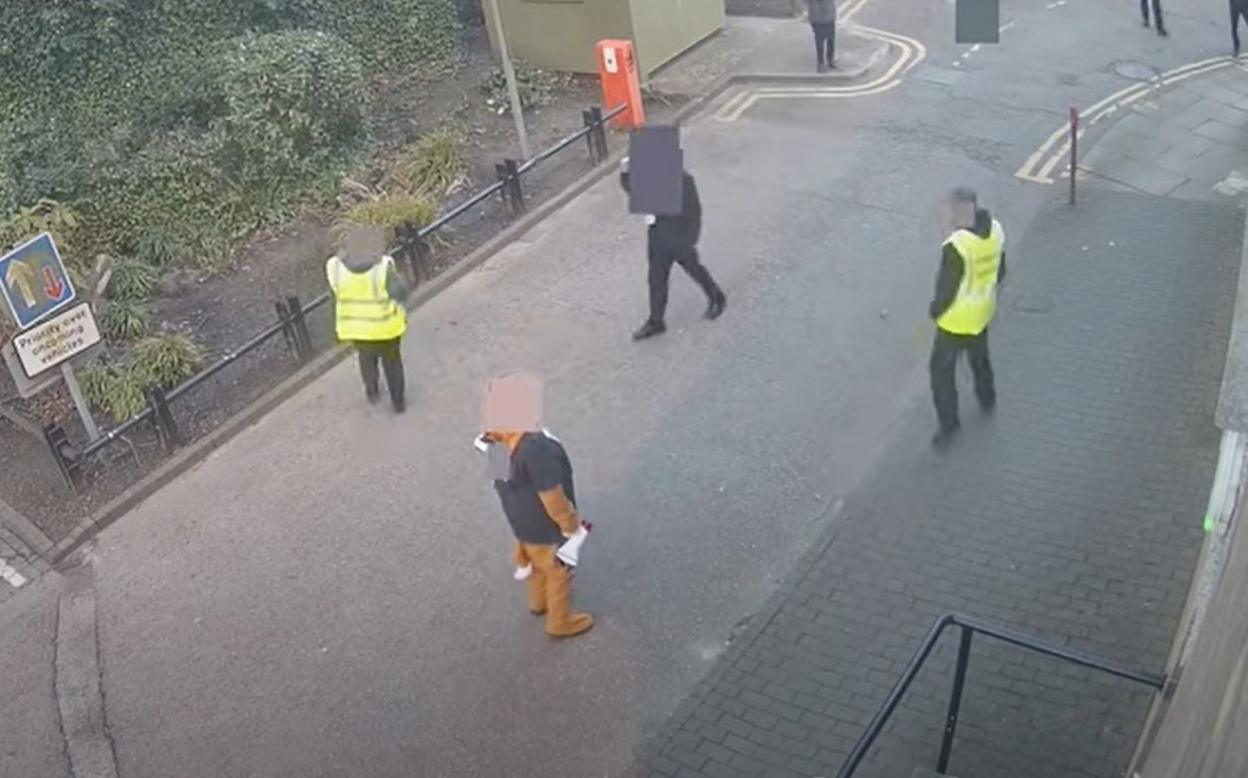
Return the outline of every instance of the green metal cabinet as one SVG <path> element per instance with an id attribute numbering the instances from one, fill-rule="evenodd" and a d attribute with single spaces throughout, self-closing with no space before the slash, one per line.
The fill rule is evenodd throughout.
<path id="1" fill-rule="evenodd" d="M 594 46 L 601 39 L 631 39 L 637 51 L 639 69 L 643 80 L 660 67 L 700 41 L 720 30 L 724 23 L 724 0 L 497 0 L 512 57 L 538 67 L 584 73 L 597 73 Z M 493 20 L 487 5 L 486 20 L 492 42 L 496 40 Z"/>

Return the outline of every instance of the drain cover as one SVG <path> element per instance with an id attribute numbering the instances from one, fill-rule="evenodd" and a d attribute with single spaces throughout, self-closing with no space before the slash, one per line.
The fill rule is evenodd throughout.
<path id="1" fill-rule="evenodd" d="M 1151 79 L 1159 75 L 1159 71 L 1153 67 L 1137 61 L 1117 61 L 1111 67 L 1111 71 L 1118 75 L 1131 80 L 1146 81 Z"/>
<path id="2" fill-rule="evenodd" d="M 1036 294 L 1025 294 L 1014 298 L 1014 308 L 1022 313 L 1043 314 L 1052 312 L 1056 308 L 1054 299 L 1048 295 Z"/>

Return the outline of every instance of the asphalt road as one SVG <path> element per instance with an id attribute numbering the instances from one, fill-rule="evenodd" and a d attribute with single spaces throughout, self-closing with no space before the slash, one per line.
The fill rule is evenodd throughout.
<path id="1" fill-rule="evenodd" d="M 839 507 L 903 430 L 898 420 L 924 398 L 928 328 L 924 315 L 941 240 L 936 204 L 952 183 L 972 184 L 1020 240 L 1057 191 L 1018 182 L 1012 173 L 1061 122 L 1070 101 L 1089 103 L 1130 83 L 1109 69 L 1116 60 L 1142 60 L 1161 70 L 1222 53 L 1221 7 L 1173 3 L 1168 42 L 1142 30 L 1129 3 L 1110 9 L 1091 1 L 1003 3 L 1004 43 L 972 53 L 952 44 L 952 5 L 877 0 L 856 21 L 909 35 L 927 45 L 927 58 L 893 91 L 863 98 L 766 100 L 732 123 L 699 117 L 684 130 L 686 157 L 701 186 L 706 214 L 702 255 L 729 295 L 729 311 L 716 323 L 703 322 L 698 290 L 675 270 L 667 336 L 638 346 L 627 337 L 645 314 L 644 232 L 612 179 L 603 181 L 415 314 L 407 346 L 410 411 L 401 420 L 365 405 L 353 364 L 335 369 L 109 529 L 94 550 L 105 696 L 122 776 L 364 775 L 617 775 L 722 652 L 735 627 L 757 611 L 808 546 L 840 518 Z M 548 378 L 549 426 L 566 442 L 577 469 L 579 498 L 596 530 L 576 585 L 577 600 L 600 618 L 588 638 L 551 645 L 527 611 L 511 573 L 507 528 L 470 442 L 477 431 L 480 383 L 491 373 L 517 367 L 539 370 Z"/>

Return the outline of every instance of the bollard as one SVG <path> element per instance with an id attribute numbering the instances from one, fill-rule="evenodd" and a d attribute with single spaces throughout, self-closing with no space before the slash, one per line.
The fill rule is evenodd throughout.
<path id="1" fill-rule="evenodd" d="M 514 208 L 518 214 L 524 213 L 526 209 L 521 184 L 521 177 L 519 169 L 519 163 L 514 159 L 508 158 L 503 161 L 506 168 L 514 202 Z"/>
<path id="2" fill-rule="evenodd" d="M 606 125 L 603 115 L 603 109 L 597 106 L 592 106 L 590 112 L 594 128 L 591 133 L 594 137 L 594 141 L 597 151 L 597 161 L 600 162 L 606 159 L 608 152 L 607 144 Z"/>
<path id="3" fill-rule="evenodd" d="M 1078 123 L 1078 111 L 1076 107 L 1072 105 L 1069 110 L 1070 132 L 1070 151 L 1069 174 L 1070 179 L 1069 194 L 1069 203 L 1072 207 L 1076 202 L 1076 179 L 1077 157 Z"/>
<path id="4" fill-rule="evenodd" d="M 71 492 L 76 492 L 76 477 L 81 469 L 81 453 L 78 448 L 71 443 L 65 430 L 57 423 L 46 425 L 43 429 L 44 437 L 66 485 Z"/>
<path id="5" fill-rule="evenodd" d="M 163 388 L 155 385 L 146 388 L 145 392 L 153 415 L 153 420 L 163 449 L 167 452 L 171 452 L 181 444 L 180 434 Z"/>
<path id="6" fill-rule="evenodd" d="M 286 301 L 282 299 L 277 299 L 274 304 L 279 321 L 282 326 L 282 332 L 284 340 L 289 350 L 295 354 L 298 359 L 299 349 L 291 320 L 290 312 L 287 307 Z"/>
<path id="7" fill-rule="evenodd" d="M 597 143 L 595 136 L 594 120 L 590 110 L 583 110 L 582 115 L 583 125 L 586 129 L 586 140 L 591 159 L 595 163 L 599 162 Z"/>

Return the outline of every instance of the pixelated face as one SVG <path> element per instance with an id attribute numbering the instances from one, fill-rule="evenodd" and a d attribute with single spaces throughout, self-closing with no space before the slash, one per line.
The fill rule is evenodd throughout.
<path id="1" fill-rule="evenodd" d="M 386 238 L 385 231 L 378 227 L 362 225 L 351 225 L 343 234 L 341 244 L 341 255 L 347 259 L 378 259 L 386 253 Z"/>
<path id="2" fill-rule="evenodd" d="M 948 226 L 952 229 L 959 229 L 973 225 L 975 220 L 975 204 L 958 200 L 950 195 L 944 202 L 944 217 Z"/>
<path id="3" fill-rule="evenodd" d="M 532 373 L 517 371 L 490 379 L 486 386 L 483 410 L 483 429 L 489 432 L 525 432 L 539 430 L 543 425 L 544 383 L 540 377 Z"/>

